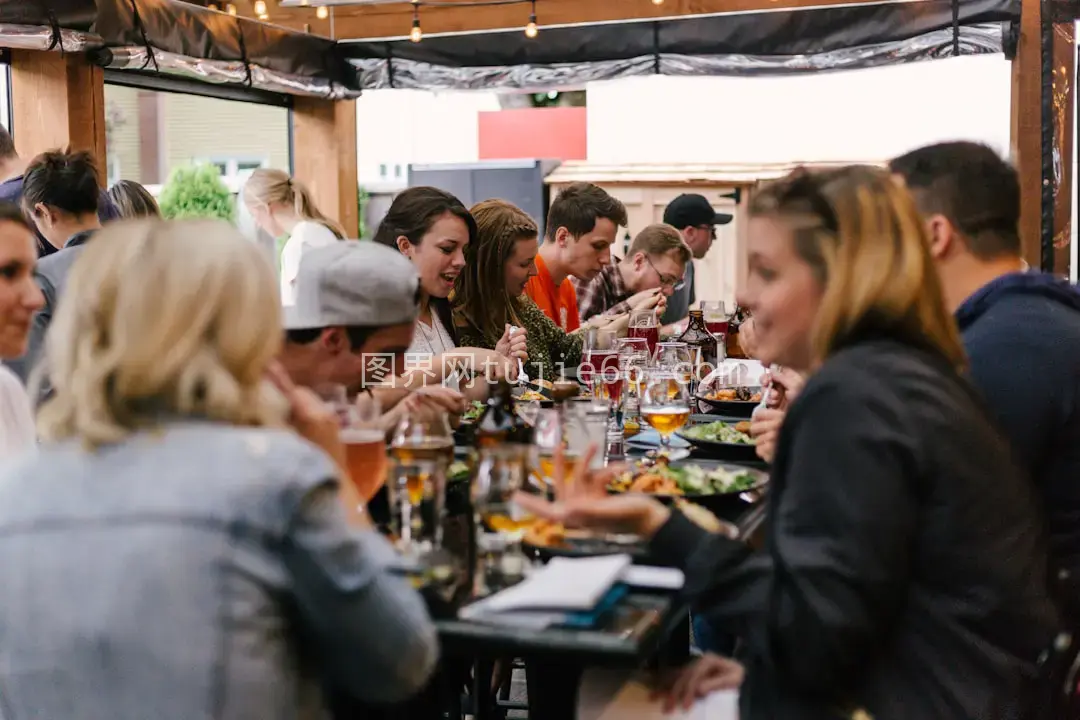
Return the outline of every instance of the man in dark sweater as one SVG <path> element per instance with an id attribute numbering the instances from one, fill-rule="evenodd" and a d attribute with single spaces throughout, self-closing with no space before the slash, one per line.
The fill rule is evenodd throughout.
<path id="1" fill-rule="evenodd" d="M 30 161 L 22 159 L 16 151 L 12 137 L 6 129 L 0 126 L 0 200 L 8 201 L 21 206 L 25 171 Z M 119 211 L 109 198 L 106 192 L 99 192 L 98 213 L 99 220 L 103 223 L 120 217 Z M 37 237 L 39 255 L 43 257 L 58 251 L 38 232 Z"/>
<path id="2" fill-rule="evenodd" d="M 1018 228 L 1020 204 L 1019 182 L 1015 170 L 988 147 L 970 142 L 951 142 L 920 148 L 894 160 L 889 167 L 909 188 L 926 219 L 932 248 L 947 303 L 955 314 L 969 359 L 971 378 L 1040 491 L 1050 533 L 1052 578 L 1056 578 L 1059 599 L 1074 626 L 1080 625 L 1080 294 L 1071 284 L 1047 274 L 1024 271 Z"/>

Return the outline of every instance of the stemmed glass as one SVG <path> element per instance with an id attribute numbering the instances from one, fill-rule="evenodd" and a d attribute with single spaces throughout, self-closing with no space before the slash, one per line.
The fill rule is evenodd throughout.
<path id="1" fill-rule="evenodd" d="M 618 354 L 615 345 L 617 338 L 616 332 L 610 330 L 593 328 L 588 330 L 583 337 L 581 378 L 589 384 L 594 397 L 602 398 L 613 390 L 617 393 L 621 386 L 616 387 L 612 381 L 617 378 Z"/>
<path id="2" fill-rule="evenodd" d="M 624 383 L 622 410 L 624 418 L 635 414 L 639 406 L 641 393 L 644 385 L 644 377 L 652 355 L 645 338 L 621 338 L 617 343 L 619 358 L 619 373 Z"/>
<path id="3" fill-rule="evenodd" d="M 660 370 L 671 374 L 684 385 L 689 385 L 693 377 L 693 368 L 691 352 L 687 344 L 682 342 L 665 342 L 658 345 L 655 367 Z"/>
<path id="4" fill-rule="evenodd" d="M 632 314 L 629 320 L 628 331 L 628 337 L 645 339 L 650 356 L 655 354 L 659 340 L 659 320 L 657 311 L 653 309 L 638 311 Z"/>
<path id="5" fill-rule="evenodd" d="M 391 455 L 396 462 L 396 473 L 391 498 L 395 511 L 400 548 L 405 555 L 421 554 L 441 548 L 443 507 L 445 495 L 446 471 L 453 458 L 453 436 L 445 413 L 434 408 L 423 407 L 410 410 L 401 420 L 395 430 L 391 442 Z M 430 523 L 423 522 L 422 507 L 425 501 L 430 502 L 432 513 Z"/>
<path id="6" fill-rule="evenodd" d="M 688 423 L 690 415 L 690 409 L 688 385 L 672 372 L 660 368 L 649 373 L 641 402 L 641 414 L 647 423 L 656 430 L 660 437 L 661 447 L 661 454 L 670 456 L 670 438 L 673 433 Z"/>
<path id="7" fill-rule="evenodd" d="M 552 408 L 539 410 L 534 427 L 534 448 L 536 455 L 533 465 L 539 472 L 541 484 L 545 491 L 553 488 L 554 474 L 554 457 L 558 448 L 565 446 L 563 419 L 559 410 Z M 576 457 L 565 458 L 566 466 L 572 468 L 576 463 Z"/>

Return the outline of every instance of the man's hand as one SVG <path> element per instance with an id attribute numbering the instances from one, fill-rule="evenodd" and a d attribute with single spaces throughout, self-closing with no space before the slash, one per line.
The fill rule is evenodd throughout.
<path id="1" fill-rule="evenodd" d="M 659 288 L 653 288 L 636 293 L 626 300 L 631 312 L 636 312 L 658 308 L 661 302 L 666 302 L 666 299 L 662 292 Z"/>

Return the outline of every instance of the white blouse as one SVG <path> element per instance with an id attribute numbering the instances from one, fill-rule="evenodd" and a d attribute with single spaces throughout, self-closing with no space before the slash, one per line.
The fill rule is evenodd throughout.
<path id="1" fill-rule="evenodd" d="M 326 246 L 338 241 L 336 235 L 324 225 L 309 221 L 302 221 L 295 226 L 292 233 L 282 249 L 280 257 L 281 272 L 280 277 L 280 286 L 283 305 L 294 305 L 296 300 L 295 295 L 295 284 L 301 260 L 304 253 L 313 249 Z"/>
<path id="2" fill-rule="evenodd" d="M 456 346 L 451 336 L 442 323 L 437 314 L 432 312 L 432 325 L 427 325 L 418 319 L 414 328 L 412 341 L 407 351 L 407 361 L 408 369 L 421 369 L 417 359 L 424 356 L 431 357 L 454 351 Z M 442 385 L 449 388 L 460 391 L 460 378 L 455 374 L 443 380 Z"/>
<path id="3" fill-rule="evenodd" d="M 36 435 L 32 405 L 26 390 L 17 376 L 8 368 L 0 364 L 0 467 L 6 461 L 26 452 L 36 450 Z"/>

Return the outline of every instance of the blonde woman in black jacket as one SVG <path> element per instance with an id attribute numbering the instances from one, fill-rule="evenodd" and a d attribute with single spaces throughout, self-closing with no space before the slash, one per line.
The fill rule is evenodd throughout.
<path id="1" fill-rule="evenodd" d="M 742 720 L 872 717 L 876 720 L 987 720 L 1021 708 L 1040 651 L 1050 643 L 1058 621 L 1046 593 L 1046 553 L 1041 522 L 1030 488 L 974 392 L 960 376 L 965 360 L 956 328 L 943 303 L 920 218 L 909 196 L 883 170 L 854 166 L 813 174 L 801 171 L 755 194 L 749 210 L 749 278 L 739 300 L 755 315 L 759 360 L 813 373 L 790 409 L 780 434 L 773 467 L 769 525 L 764 549 L 754 552 L 739 542 L 707 533 L 680 514 L 645 496 L 599 497 L 582 477 L 569 484 L 576 492 L 551 505 L 522 498 L 534 511 L 569 524 L 632 529 L 651 539 L 652 551 L 686 571 L 688 593 L 717 629 L 736 633 L 742 641 L 741 668 L 729 661 L 705 658 L 673 686 L 677 701 L 685 703 L 714 686 L 740 682 Z"/>

